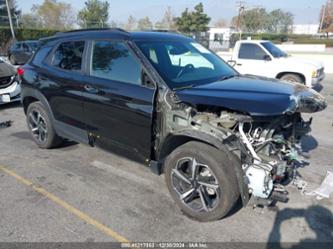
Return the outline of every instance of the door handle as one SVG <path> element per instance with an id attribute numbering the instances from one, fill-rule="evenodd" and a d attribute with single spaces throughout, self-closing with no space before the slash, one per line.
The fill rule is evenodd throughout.
<path id="1" fill-rule="evenodd" d="M 242 64 L 240 63 L 235 64 L 238 66 L 242 66 Z"/>
<path id="2" fill-rule="evenodd" d="M 98 93 L 98 89 L 92 86 L 87 84 L 88 85 L 84 85 L 84 89 L 88 92 L 93 93 Z"/>

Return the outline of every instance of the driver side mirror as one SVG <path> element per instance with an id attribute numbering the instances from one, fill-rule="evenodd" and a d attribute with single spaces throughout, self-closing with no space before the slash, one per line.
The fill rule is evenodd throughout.
<path id="1" fill-rule="evenodd" d="M 268 55 L 264 55 L 263 59 L 266 61 L 271 61 L 271 57 Z"/>
<path id="2" fill-rule="evenodd" d="M 236 65 L 236 61 L 234 60 L 228 60 L 227 63 L 232 67 L 234 67 Z"/>

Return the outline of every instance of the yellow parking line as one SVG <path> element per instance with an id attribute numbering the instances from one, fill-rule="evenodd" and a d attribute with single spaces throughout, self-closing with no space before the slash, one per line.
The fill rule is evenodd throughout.
<path id="1" fill-rule="evenodd" d="M 79 218 L 83 220 L 114 239 L 119 242 L 124 242 L 128 243 L 129 241 L 125 238 L 110 228 L 106 226 L 79 210 L 59 198 L 41 187 L 34 184 L 30 181 L 17 174 L 13 171 L 8 169 L 8 168 L 1 165 L 0 166 L 0 170 L 13 177 L 20 182 L 30 187 L 34 190 L 65 209 Z"/>

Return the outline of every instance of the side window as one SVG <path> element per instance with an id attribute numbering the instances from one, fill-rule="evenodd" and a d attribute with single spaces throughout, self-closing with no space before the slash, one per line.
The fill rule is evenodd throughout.
<path id="1" fill-rule="evenodd" d="M 246 43 L 242 43 L 239 50 L 239 59 L 245 59 L 260 60 L 264 60 L 265 55 L 267 55 L 258 45 L 254 44 Z"/>
<path id="2" fill-rule="evenodd" d="M 23 45 L 23 50 L 26 52 L 30 51 L 30 49 L 28 45 L 24 43 L 23 43 L 22 47 Z"/>
<path id="3" fill-rule="evenodd" d="M 80 71 L 82 66 L 82 60 L 84 49 L 85 42 L 83 41 L 71 41 L 69 42 L 65 42 L 59 45 L 54 54 L 52 65 L 56 67 L 58 67 L 62 69 L 74 71 Z"/>
<path id="4" fill-rule="evenodd" d="M 93 46 L 93 50 L 91 70 L 91 75 L 94 76 L 111 80 L 121 82 L 139 85 L 142 85 L 143 71 L 141 66 L 139 62 L 132 53 L 127 46 L 127 45 L 122 42 L 106 41 L 95 41 Z"/>
<path id="5" fill-rule="evenodd" d="M 13 48 L 16 49 L 21 49 L 21 43 L 16 43 Z"/>

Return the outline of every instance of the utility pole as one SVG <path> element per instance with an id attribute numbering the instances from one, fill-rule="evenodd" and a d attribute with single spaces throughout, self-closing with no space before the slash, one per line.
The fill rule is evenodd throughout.
<path id="1" fill-rule="evenodd" d="M 328 3 L 329 2 L 326 2 L 323 7 L 323 11 L 320 24 L 320 29 L 319 27 L 320 34 L 322 31 L 322 29 L 325 16 L 326 8 L 326 7 Z"/>
<path id="2" fill-rule="evenodd" d="M 245 1 L 244 1 L 241 0 L 236 2 L 237 6 L 238 12 L 237 27 L 239 31 L 239 40 L 241 40 L 242 34 L 242 14 L 245 9 Z"/>
<path id="3" fill-rule="evenodd" d="M 14 40 L 15 38 L 15 34 L 12 21 L 11 13 L 10 9 L 9 2 L 10 1 L 6 0 L 7 11 L 8 13 L 9 23 L 11 31 L 11 33 Z"/>

